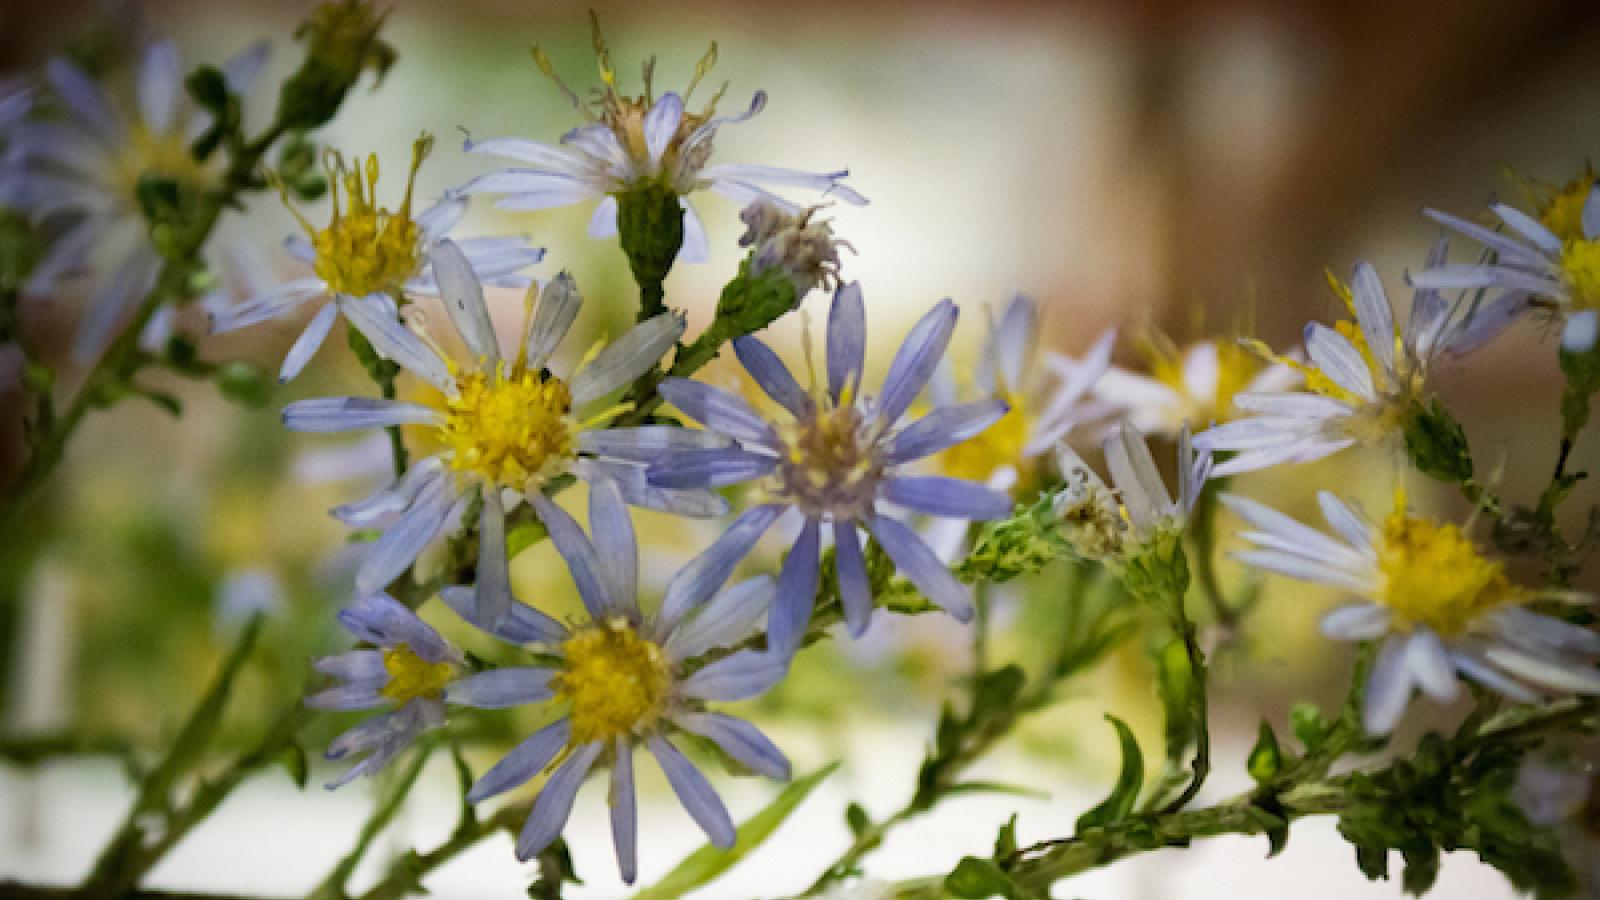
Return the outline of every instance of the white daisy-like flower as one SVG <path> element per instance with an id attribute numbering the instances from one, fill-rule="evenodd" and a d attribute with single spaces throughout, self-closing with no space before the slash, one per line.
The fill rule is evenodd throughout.
<path id="1" fill-rule="evenodd" d="M 280 382 L 295 378 L 325 340 L 342 309 L 353 303 L 385 303 L 372 295 L 440 294 L 432 262 L 433 249 L 460 223 L 468 207 L 465 198 L 445 198 L 412 217 L 413 190 L 416 174 L 432 145 L 432 136 L 425 135 L 415 143 L 404 195 L 397 210 L 377 205 L 376 190 L 379 168 L 375 155 L 349 166 L 339 154 L 332 154 L 326 164 L 332 209 L 329 225 L 319 230 L 286 201 L 308 235 L 290 237 L 285 244 L 292 256 L 313 268 L 315 274 L 286 282 L 212 316 L 214 332 L 227 332 L 277 318 L 305 303 L 319 299 L 329 301 L 313 316 L 286 356 L 280 371 Z M 466 237 L 456 242 L 481 283 L 499 287 L 526 288 L 531 280 L 520 272 L 543 259 L 544 249 L 529 246 L 523 237 Z"/>
<path id="2" fill-rule="evenodd" d="M 708 189 L 733 200 L 741 207 L 765 198 L 792 215 L 800 207 L 770 192 L 769 186 L 810 189 L 854 205 L 866 204 L 866 199 L 845 184 L 846 170 L 818 173 L 752 164 L 712 164 L 714 140 L 721 127 L 746 121 L 764 109 L 767 93 L 757 90 L 745 112 L 735 116 L 715 116 L 721 90 L 697 113 L 687 111 L 688 101 L 715 61 L 715 45 L 700 62 L 685 92 L 654 93 L 653 60 L 644 67 L 644 94 L 632 98 L 619 93 L 608 50 L 596 24 L 595 39 L 603 85 L 597 100 L 588 104 L 558 79 L 548 58 L 536 46 L 534 54 L 544 74 L 553 80 L 587 121 L 562 136 L 559 147 L 533 140 L 509 137 L 465 142 L 466 151 L 514 159 L 519 165 L 478 176 L 459 189 L 464 193 L 502 195 L 495 205 L 508 210 L 540 210 L 599 200 L 588 229 L 592 238 L 609 238 L 617 235 L 618 195 L 649 185 L 660 185 L 679 195 L 683 210 L 683 245 L 677 258 L 685 262 L 705 262 L 710 256 L 705 229 L 688 196 Z"/>
<path id="3" fill-rule="evenodd" d="M 1377 526 L 1329 491 L 1318 493 L 1322 514 L 1339 536 L 1332 537 L 1247 498 L 1224 495 L 1221 500 L 1251 527 L 1242 536 L 1256 546 L 1235 556 L 1243 562 L 1290 577 L 1343 589 L 1362 599 L 1326 614 L 1321 625 L 1324 635 L 1340 641 L 1383 641 L 1365 691 L 1363 722 L 1369 734 L 1388 734 L 1399 722 L 1416 688 L 1440 703 L 1452 702 L 1460 693 L 1459 675 L 1522 703 L 1533 703 L 1545 694 L 1600 694 L 1600 673 L 1595 667 L 1600 638 L 1595 632 L 1525 608 L 1543 595 L 1509 582 L 1501 563 L 1485 558 L 1458 527 L 1410 515 L 1400 494 L 1394 512 Z"/>
<path id="4" fill-rule="evenodd" d="M 438 452 L 412 462 L 402 479 L 363 501 L 335 509 L 335 516 L 354 527 L 388 526 L 363 561 L 356 580 L 360 594 L 377 593 L 406 570 L 429 543 L 458 520 L 467 503 L 481 498 L 479 591 L 495 605 L 485 608 L 483 622 L 504 614 L 504 593 L 492 582 L 505 551 L 505 510 L 562 476 L 616 481 L 629 503 L 695 516 L 721 515 L 727 504 L 706 490 L 661 490 L 645 483 L 643 464 L 612 459 L 613 436 L 603 427 L 625 407 L 603 404 L 605 398 L 653 367 L 683 332 L 683 321 L 667 312 L 638 324 L 615 341 L 593 350 L 567 380 L 545 368 L 576 316 L 583 300 L 565 272 L 545 287 L 535 309 L 530 309 L 514 357 L 504 358 L 476 276 L 462 249 L 446 238 L 433 251 L 433 262 L 450 319 L 472 356 L 464 364 L 453 361 L 423 337 L 409 329 L 382 303 L 349 304 L 343 312 L 379 352 L 440 393 L 434 404 L 366 397 L 315 398 L 290 404 L 283 412 L 286 426 L 295 431 L 330 432 L 399 426 L 421 426 Z M 662 426 L 628 430 L 627 448 L 636 452 L 641 442 L 657 441 L 661 448 L 724 447 L 727 441 L 708 432 Z"/>
<path id="5" fill-rule="evenodd" d="M 1257 353 L 1300 371 L 1308 391 L 1241 392 L 1234 397 L 1234 405 L 1251 416 L 1220 424 L 1196 436 L 1196 444 L 1212 451 L 1235 451 L 1238 455 L 1217 465 L 1215 475 L 1223 476 L 1323 458 L 1357 444 L 1380 445 L 1399 434 L 1408 413 L 1427 396 L 1429 372 L 1440 354 L 1464 352 L 1476 339 L 1475 315 L 1460 316 L 1461 304 L 1453 304 L 1433 290 L 1418 290 L 1407 323 L 1402 331 L 1377 273 L 1368 262 L 1357 264 L 1350 287 L 1335 284 L 1355 321 L 1339 321 L 1331 328 L 1313 321 L 1304 332 L 1308 363 L 1274 355 L 1262 344 L 1252 343 Z M 1442 241 L 1430 257 L 1437 262 L 1445 258 Z"/>
<path id="6" fill-rule="evenodd" d="M 1194 428 L 1231 420 L 1237 413 L 1232 400 L 1241 393 L 1270 393 L 1286 390 L 1298 384 L 1301 376 L 1290 364 L 1265 360 L 1234 340 L 1204 339 L 1179 348 L 1163 336 L 1151 334 L 1137 345 L 1146 362 L 1148 374 L 1112 365 L 1095 383 L 1092 397 L 1148 434 L 1175 437 L 1185 425 Z"/>
<path id="7" fill-rule="evenodd" d="M 139 199 L 139 184 L 146 177 L 160 177 L 197 190 L 214 186 L 221 172 L 220 153 L 204 163 L 191 156 L 190 144 L 210 126 L 210 114 L 195 108 L 184 87 L 184 70 L 174 44 L 159 40 L 144 49 L 136 79 L 137 104 L 127 111 L 75 64 L 58 57 L 46 66 L 49 84 L 67 112 L 65 120 L 29 120 L 15 129 L 28 159 L 21 172 L 7 177 L 21 179 L 22 206 L 35 217 L 58 217 L 68 223 L 32 272 L 26 291 L 35 295 L 47 293 L 62 276 L 89 265 L 101 269 L 99 282 L 72 346 L 75 359 L 86 362 L 103 349 L 127 310 L 152 288 L 162 265 Z M 268 45 L 258 42 L 231 59 L 221 67 L 230 92 L 246 95 L 265 61 Z M 245 236 L 228 234 L 231 216 L 225 212 L 206 259 L 215 271 L 248 251 L 215 252 L 223 246 Z M 143 343 L 157 344 L 169 333 L 170 316 L 157 316 Z"/>
<path id="8" fill-rule="evenodd" d="M 1493 263 L 1438 265 L 1410 277 L 1419 289 L 1490 289 L 1502 292 L 1486 306 L 1486 320 L 1501 329 L 1530 307 L 1541 304 L 1565 320 L 1562 343 L 1569 352 L 1582 353 L 1592 348 L 1600 334 L 1600 192 L 1589 179 L 1578 216 L 1570 215 L 1570 202 L 1563 205 L 1563 197 L 1557 196 L 1541 221 L 1509 205 L 1497 203 L 1489 207 L 1511 233 L 1504 233 L 1430 209 L 1424 213 L 1436 221 L 1475 240 L 1495 253 Z"/>

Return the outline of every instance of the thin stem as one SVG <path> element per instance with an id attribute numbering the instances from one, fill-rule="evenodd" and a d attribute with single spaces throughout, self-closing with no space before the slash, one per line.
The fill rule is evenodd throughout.
<path id="1" fill-rule="evenodd" d="M 409 851 L 394 860 L 376 885 L 360 896 L 357 900 L 398 900 L 419 891 L 422 877 L 495 832 L 516 829 L 530 813 L 527 805 L 518 804 L 503 807 L 484 820 L 469 819 L 462 822 L 447 841 L 431 851 L 420 853 Z"/>
<path id="2" fill-rule="evenodd" d="M 415 751 L 410 766 L 395 780 L 385 796 L 375 808 L 361 829 L 354 847 L 334 867 L 310 896 L 319 900 L 341 900 L 347 896 L 347 886 L 350 877 L 377 837 L 396 815 L 415 784 L 429 756 L 429 747 L 423 746 Z"/>

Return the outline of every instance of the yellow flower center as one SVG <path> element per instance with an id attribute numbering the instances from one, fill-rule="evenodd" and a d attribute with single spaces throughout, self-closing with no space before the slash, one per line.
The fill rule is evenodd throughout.
<path id="1" fill-rule="evenodd" d="M 1006 465 L 1023 466 L 1022 451 L 1026 445 L 1031 427 L 1030 412 L 1021 396 L 1008 394 L 1009 411 L 991 426 L 978 434 L 942 452 L 937 461 L 939 468 L 951 477 L 984 482 L 998 468 Z"/>
<path id="2" fill-rule="evenodd" d="M 411 217 L 412 194 L 417 171 L 431 149 L 432 137 L 425 134 L 414 143 L 413 158 L 400 208 L 393 212 L 377 204 L 376 190 L 380 170 L 376 155 L 369 156 L 364 165 L 347 166 L 342 156 L 331 153 L 327 163 L 332 212 L 328 227 L 318 230 L 301 218 L 316 253 L 314 272 L 327 283 L 330 292 L 362 297 L 375 292 L 400 290 L 407 279 L 415 275 L 421 263 L 422 231 Z"/>
<path id="3" fill-rule="evenodd" d="M 577 424 L 571 417 L 572 397 L 566 382 L 553 376 L 514 367 L 492 374 L 478 372 L 458 377 L 459 396 L 445 401 L 445 423 L 437 430 L 442 444 L 452 450 L 451 465 L 460 474 L 471 474 L 489 483 L 520 490 L 554 473 L 575 452 Z"/>
<path id="4" fill-rule="evenodd" d="M 183 185 L 194 186 L 204 182 L 207 174 L 205 166 L 195 160 L 191 154 L 188 142 L 181 131 L 175 130 L 157 134 L 151 132 L 141 124 L 132 128 L 127 144 L 115 161 L 111 176 L 114 187 L 137 205 L 139 183 L 142 178 L 151 177 L 169 179 Z"/>
<path id="5" fill-rule="evenodd" d="M 1600 240 L 1579 240 L 1568 240 L 1562 248 L 1561 263 L 1564 279 L 1571 293 L 1574 305 L 1580 308 L 1591 308 L 1600 309 Z"/>
<path id="6" fill-rule="evenodd" d="M 389 675 L 389 680 L 379 692 L 398 706 L 417 698 L 438 699 L 456 673 L 455 666 L 448 661 L 429 663 L 417 655 L 405 644 L 383 651 L 384 666 Z"/>
<path id="7" fill-rule="evenodd" d="M 1401 507 L 1385 521 L 1378 556 L 1381 602 L 1392 610 L 1400 628 L 1423 624 L 1446 637 L 1461 635 L 1480 615 L 1518 599 L 1518 592 L 1505 577 L 1502 564 L 1485 559 L 1458 527 L 1407 516 L 1401 499 Z"/>
<path id="8" fill-rule="evenodd" d="M 654 724 L 664 712 L 674 682 L 664 653 L 658 645 L 640 636 L 628 621 L 619 617 L 604 620 L 574 634 L 561 645 L 566 667 L 552 682 L 558 698 L 570 703 L 571 744 L 576 745 L 633 734 Z"/>
<path id="9" fill-rule="evenodd" d="M 841 518 L 854 517 L 870 507 L 884 466 L 868 424 L 856 408 L 848 391 L 835 406 L 826 393 L 813 391 L 816 413 L 806 419 L 793 422 L 778 429 L 784 452 L 775 477 L 775 493 L 792 500 L 807 515 L 831 514 Z"/>
<path id="10" fill-rule="evenodd" d="M 1539 221 L 1564 242 L 1579 241 L 1585 237 L 1581 222 L 1583 208 L 1587 202 L 1595 181 L 1595 175 L 1586 172 L 1547 198 L 1539 212 Z"/>
<path id="11" fill-rule="evenodd" d="M 653 81 L 654 57 L 644 65 L 644 94 L 631 98 L 619 92 L 609 48 L 602 34 L 597 16 L 591 13 L 592 39 L 602 83 L 598 98 L 587 105 L 556 74 L 552 62 L 539 46 L 532 47 L 534 59 L 541 70 L 591 122 L 600 122 L 610 129 L 635 165 L 642 167 L 650 160 L 644 126 L 647 115 L 656 102 Z M 693 174 L 705 165 L 711 150 L 710 141 L 701 141 L 697 147 L 685 148 L 686 139 L 712 118 L 716 107 L 727 87 L 725 82 L 701 111 L 696 113 L 685 110 L 661 157 L 659 171 L 651 174 L 670 178 L 680 173 Z M 713 68 L 717 59 L 717 47 L 714 42 L 696 66 L 691 79 L 681 97 L 686 105 L 702 80 Z M 669 184 L 673 188 L 686 191 L 689 186 Z"/>
<path id="12" fill-rule="evenodd" d="M 1144 359 L 1152 377 L 1178 394 L 1182 400 L 1181 419 L 1193 423 L 1224 422 L 1236 418 L 1232 399 L 1247 387 L 1265 367 L 1263 357 L 1233 340 L 1212 340 L 1217 359 L 1217 373 L 1216 382 L 1209 396 L 1194 394 L 1185 376 L 1184 365 L 1185 353 L 1163 334 L 1147 333 L 1136 340 L 1136 348 Z"/>

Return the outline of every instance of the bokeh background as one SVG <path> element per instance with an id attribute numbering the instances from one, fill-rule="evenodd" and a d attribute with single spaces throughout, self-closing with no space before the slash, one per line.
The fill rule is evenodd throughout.
<path id="1" fill-rule="evenodd" d="M 1398 299 L 1436 232 L 1417 212 L 1424 204 L 1470 215 L 1513 188 L 1501 169 L 1562 183 L 1600 146 L 1600 8 L 1582 2 L 1320 3 L 694 3 L 598 5 L 621 71 L 656 52 L 658 85 L 679 85 L 714 38 L 731 108 L 762 87 L 772 100 L 760 118 L 719 135 L 718 158 L 812 169 L 846 167 L 871 206 L 827 210 L 856 251 L 844 268 L 867 292 L 871 338 L 883 358 L 928 304 L 950 295 L 967 310 L 959 342 L 969 353 L 981 336 L 982 309 L 1022 290 L 1046 308 L 1044 342 L 1075 355 L 1107 327 L 1159 328 L 1179 340 L 1244 330 L 1289 347 L 1306 321 L 1339 312 L 1322 275 L 1371 258 Z M 268 664 L 247 682 L 233 725 L 242 740 L 306 677 L 306 657 L 340 646 L 331 620 L 352 572 L 343 529 L 323 511 L 365 492 L 375 478 L 372 446 L 283 433 L 274 410 L 295 397 L 364 390 L 361 374 L 333 339 L 307 373 L 258 411 L 225 402 L 208 386 L 171 382 L 187 409 L 181 420 L 135 402 L 92 418 L 33 518 L 0 546 L 0 655 L 6 735 L 62 734 L 156 746 L 171 734 L 237 625 L 256 607 L 272 615 Z M 847 764 L 766 847 L 704 896 L 745 897 L 800 889 L 847 843 L 842 806 L 853 798 L 881 815 L 906 797 L 940 703 L 967 665 L 965 636 L 951 622 L 881 622 L 863 644 L 811 650 L 782 689 L 751 709 L 805 771 L 838 757 Z M 440 137 L 418 185 L 425 198 L 489 167 L 456 151 L 462 133 L 557 138 L 575 119 L 526 52 L 537 40 L 575 87 L 593 79 L 585 3 L 397 2 L 388 33 L 401 58 L 380 89 L 356 94 L 323 137 L 336 148 L 382 155 L 393 192 L 417 131 Z M 1126 714 L 1154 753 L 1160 730 L 1145 647 L 1136 639 L 1028 724 L 982 773 L 1044 788 L 1041 798 L 967 797 L 897 833 L 868 866 L 885 879 L 929 874 L 984 848 L 1013 809 L 1025 840 L 1062 834 L 1110 781 L 1116 752 L 1102 712 Z M 334 795 L 268 776 L 249 786 L 155 873 L 158 885 L 280 895 L 305 891 L 348 846 L 375 788 L 361 783 Z M 1315 617 L 1334 598 L 1276 582 L 1255 618 L 1220 657 L 1214 691 L 1223 770 L 1208 795 L 1243 787 L 1242 760 L 1262 716 L 1281 726 L 1291 701 L 1337 702 L 1349 657 L 1315 635 Z M 1288 851 L 1267 862 L 1263 840 L 1222 839 L 1187 852 L 1165 851 L 1058 888 L 1063 896 L 1134 898 L 1398 897 L 1398 885 L 1367 885 L 1328 822 L 1297 825 Z M 97 29 L 128 43 L 171 34 L 190 62 L 217 61 L 263 35 L 275 39 L 270 84 L 299 59 L 288 36 L 309 2 L 151 2 L 134 12 L 84 3 L 0 1 L 0 75 L 36 70 L 54 50 Z M 1554 336 L 1528 322 L 1442 378 L 1443 390 L 1505 496 L 1532 498 L 1552 465 L 1559 385 Z M 64 881 L 78 877 L 128 801 L 115 758 L 0 769 L 0 875 Z M 597 338 L 630 318 L 631 283 L 619 249 L 584 237 L 587 210 L 509 215 L 479 204 L 466 230 L 526 233 L 551 251 L 538 276 L 569 268 L 590 300 L 579 326 Z M 1335 484 L 1382 507 L 1394 469 L 1386 458 L 1352 452 L 1331 463 L 1247 479 L 1239 489 L 1310 518 L 1313 486 Z M 700 326 L 739 259 L 737 209 L 715 197 L 701 205 L 712 236 L 712 263 L 675 269 L 667 293 Z M 643 884 L 701 842 L 660 782 L 643 768 Z M 503 841 L 487 843 L 428 881 L 438 897 L 516 896 L 521 872 Z M 598 781 L 585 791 L 569 834 L 586 897 L 618 896 Z M 1046 575 L 1004 602 L 996 653 L 1037 658 L 1026 636 L 1058 613 L 1060 579 Z M 393 850 L 436 842 L 453 820 L 449 765 L 437 767 L 384 842 Z M 651 555 L 644 576 L 658 585 L 716 533 L 637 515 Z M 275 365 L 303 323 L 291 320 L 204 342 L 205 356 Z M 543 546 L 517 559 L 519 594 L 557 608 L 572 602 L 564 570 Z M 84 299 L 71 290 L 27 307 L 39 341 L 64 352 Z M 1500 877 L 1466 858 L 1448 860 L 1438 897 L 1510 897 Z M 244 220 L 269 251 L 296 226 L 272 197 L 259 198 Z M 719 777 L 737 819 L 770 799 L 770 785 Z M 18 466 L 16 394 L 5 394 L 0 483 Z M 803 318 L 794 315 L 773 330 L 785 353 L 798 354 Z M 491 298 L 508 327 L 520 316 L 520 297 Z M 1418 494 L 1418 505 L 1464 515 L 1451 497 Z M 1574 458 L 1600 464 L 1593 433 Z M 1452 714 L 1431 709 L 1405 736 Z M 1125 341 L 1118 362 L 1140 365 Z M 1596 501 L 1590 486 L 1568 511 Z"/>

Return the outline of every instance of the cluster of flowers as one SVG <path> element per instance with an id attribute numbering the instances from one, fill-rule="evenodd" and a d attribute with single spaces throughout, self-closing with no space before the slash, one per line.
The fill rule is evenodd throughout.
<path id="1" fill-rule="evenodd" d="M 786 779 L 789 761 L 759 730 L 706 705 L 756 696 L 778 683 L 810 636 L 822 572 L 832 572 L 847 633 L 859 637 L 874 614 L 871 545 L 932 603 L 964 622 L 974 608 L 952 568 L 973 522 L 1004 518 L 1045 484 L 1076 554 L 1120 566 L 1178 537 L 1209 480 L 1391 441 L 1429 401 L 1436 363 L 1479 347 L 1530 311 L 1562 318 L 1564 353 L 1591 352 L 1600 316 L 1600 192 L 1587 176 L 1532 213 L 1494 206 L 1511 235 L 1437 212 L 1432 218 L 1494 251 L 1492 264 L 1448 264 L 1443 240 L 1419 273 L 1409 319 L 1401 326 L 1373 267 L 1361 263 L 1343 294 L 1353 320 L 1306 328 L 1304 351 L 1281 356 L 1260 343 L 1204 342 L 1183 350 L 1149 341 L 1152 376 L 1110 367 L 1113 333 L 1077 360 L 1038 351 L 1039 308 L 1021 297 L 998 311 L 977 365 L 966 371 L 945 359 L 959 314 L 945 299 L 914 324 L 874 393 L 864 383 L 867 309 L 859 284 L 841 283 L 831 229 L 765 186 L 813 188 L 832 200 L 865 203 L 836 173 L 711 163 L 717 132 L 762 110 L 763 92 L 733 118 L 686 106 L 712 59 L 708 56 L 685 91 L 640 95 L 622 95 L 601 42 L 603 90 L 588 104 L 561 86 L 587 121 L 553 145 L 514 137 L 467 141 L 465 149 L 520 164 L 479 176 L 414 215 L 411 184 L 432 143 L 418 141 L 403 199 L 392 209 L 377 201 L 378 162 L 328 157 L 332 218 L 287 245 L 314 274 L 257 291 L 243 303 L 208 303 L 215 331 L 246 328 L 323 300 L 282 364 L 282 379 L 296 376 L 342 317 L 374 350 L 431 389 L 428 401 L 362 396 L 303 399 L 283 411 L 289 429 L 316 432 L 405 427 L 429 453 L 413 458 L 389 487 L 333 512 L 351 527 L 380 530 L 355 579 L 358 599 L 339 619 L 366 647 L 319 660 L 316 668 L 338 682 L 307 701 L 325 709 L 385 709 L 335 740 L 327 755 L 360 759 L 337 783 L 380 769 L 455 706 L 493 708 L 555 701 L 565 713 L 518 745 L 470 788 L 475 802 L 547 775 L 516 849 L 529 859 L 559 836 L 580 785 L 595 767 L 609 768 L 611 815 L 620 869 L 629 882 L 637 872 L 633 750 L 644 744 L 693 818 L 720 847 L 734 842 L 734 826 L 714 790 L 671 740 L 679 731 L 707 738 L 752 772 Z M 1466 678 L 1525 702 L 1548 690 L 1600 693 L 1596 634 L 1526 608 L 1547 594 L 1518 586 L 1456 526 L 1413 515 L 1402 494 L 1381 523 L 1328 492 L 1318 496 L 1334 538 L 1241 496 L 1222 499 L 1249 527 L 1244 562 L 1360 596 L 1323 619 L 1330 638 L 1383 642 L 1366 696 L 1365 727 L 1374 734 L 1392 731 L 1415 691 L 1447 702 Z M 518 237 L 452 238 L 474 194 L 494 194 L 502 208 L 531 211 L 598 199 L 590 234 L 617 235 L 620 198 L 645 187 L 668 190 L 682 203 L 682 260 L 705 259 L 707 238 L 689 196 L 710 189 L 744 203 L 753 271 L 780 270 L 802 296 L 817 286 L 833 289 L 822 364 L 803 384 L 768 345 L 748 334 L 731 341 L 740 363 L 770 401 L 765 413 L 732 392 L 685 377 L 650 382 L 659 397 L 700 428 L 629 419 L 643 398 L 617 393 L 656 373 L 686 327 L 673 311 L 650 316 L 564 374 L 549 368 L 584 301 L 567 273 L 536 282 L 526 273 L 544 254 Z M 66 119 L 29 118 L 30 89 L 0 97 L 0 200 L 41 220 L 66 223 L 28 287 L 42 293 L 108 245 L 121 248 L 87 314 L 77 349 L 92 356 L 154 280 L 160 259 L 141 207 L 138 185 L 149 172 L 198 183 L 214 177 L 188 151 L 205 117 L 188 108 L 174 48 L 158 43 L 143 54 L 134 119 L 85 74 L 63 60 L 49 66 L 48 84 Z M 432 542 L 459 531 L 476 534 L 475 578 L 440 595 L 462 619 L 494 638 L 537 653 L 529 665 L 483 669 L 388 593 Z M 629 505 L 706 518 L 730 512 L 720 489 L 745 484 L 744 507 L 717 539 L 673 578 L 659 604 L 639 603 L 637 546 Z M 588 618 L 564 624 L 512 595 L 506 525 L 526 502 L 567 565 Z M 777 529 L 793 536 L 780 570 L 723 588 L 763 535 Z M 484 287 L 526 289 L 524 326 L 508 346 L 492 325 Z M 439 296 L 467 355 L 455 359 L 433 340 L 411 297 Z M 1101 428 L 1109 486 L 1065 442 L 1080 424 Z M 1144 434 L 1176 439 L 1177 498 L 1163 482 Z M 551 498 L 574 479 L 589 485 L 588 531 Z M 254 47 L 225 67 L 230 89 L 243 95 L 265 55 Z M 1055 480 L 1041 478 L 1055 450 Z"/>

